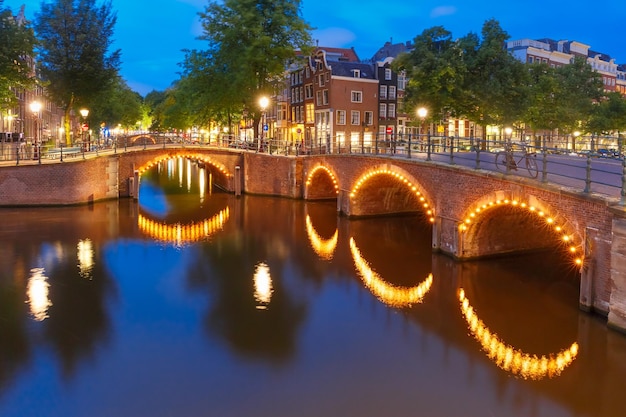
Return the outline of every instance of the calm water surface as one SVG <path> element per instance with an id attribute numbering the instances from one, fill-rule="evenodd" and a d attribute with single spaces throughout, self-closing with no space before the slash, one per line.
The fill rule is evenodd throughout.
<path id="1" fill-rule="evenodd" d="M 182 160 L 164 163 L 143 177 L 139 204 L 128 200 L 65 208 L 1 209 L 0 220 L 0 417 L 197 416 L 524 416 L 626 416 L 626 337 L 606 329 L 603 319 L 578 311 L 578 279 L 567 258 L 558 252 L 460 264 L 430 251 L 430 226 L 419 217 L 349 220 L 337 216 L 335 203 L 306 203 L 294 200 L 203 192 L 211 185 L 198 180 L 199 167 Z"/>

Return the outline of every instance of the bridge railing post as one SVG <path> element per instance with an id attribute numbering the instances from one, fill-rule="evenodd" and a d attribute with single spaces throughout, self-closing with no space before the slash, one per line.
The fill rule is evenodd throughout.
<path id="1" fill-rule="evenodd" d="M 589 193 L 591 190 L 591 155 L 589 152 L 587 155 L 586 168 L 586 172 L 585 187 L 583 191 L 585 193 Z"/>
<path id="2" fill-rule="evenodd" d="M 449 136 L 450 144 L 450 165 L 454 165 L 454 141 L 454 136 Z M 458 146 L 458 143 L 457 144 Z"/>
<path id="3" fill-rule="evenodd" d="M 427 156 L 426 160 L 429 161 L 431 161 L 431 139 L 430 130 L 427 134 Z"/>
<path id="4" fill-rule="evenodd" d="M 622 206 L 626 206 L 626 157 L 622 157 L 622 189 L 620 193 L 621 197 L 619 201 L 619 205 Z"/>
<path id="5" fill-rule="evenodd" d="M 480 150 L 481 152 L 480 142 L 478 142 L 472 137 L 470 141 L 473 145 L 473 147 L 476 153 L 475 164 L 475 169 L 480 169 Z"/>
<path id="6" fill-rule="evenodd" d="M 411 148 L 412 144 L 411 137 L 412 136 L 410 132 L 408 135 L 407 146 L 407 158 L 411 159 Z"/>
<path id="7" fill-rule="evenodd" d="M 542 150 L 542 182 L 545 183 L 548 181 L 547 176 L 547 150 L 545 146 L 544 146 Z"/>

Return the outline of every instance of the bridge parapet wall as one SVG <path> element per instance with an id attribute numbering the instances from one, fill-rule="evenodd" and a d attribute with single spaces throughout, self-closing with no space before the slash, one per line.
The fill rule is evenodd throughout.
<path id="1" fill-rule="evenodd" d="M 109 158 L 97 158 L 86 160 L 78 160 L 70 163 L 56 164 L 51 165 L 45 164 L 34 166 L 12 166 L 0 168 L 0 206 L 29 206 L 82 204 L 102 200 L 118 198 L 118 167 L 117 160 Z"/>

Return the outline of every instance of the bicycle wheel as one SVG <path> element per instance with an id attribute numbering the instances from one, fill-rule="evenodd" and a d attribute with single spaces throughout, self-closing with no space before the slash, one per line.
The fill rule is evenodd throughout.
<path id="1" fill-rule="evenodd" d="M 536 160 L 536 155 L 534 154 L 527 154 L 525 158 L 526 167 L 529 173 L 532 178 L 537 178 L 538 174 L 538 168 Z"/>
<path id="2" fill-rule="evenodd" d="M 496 153 L 495 160 L 496 169 L 503 172 L 507 172 L 508 160 L 508 155 L 506 151 L 500 151 Z"/>

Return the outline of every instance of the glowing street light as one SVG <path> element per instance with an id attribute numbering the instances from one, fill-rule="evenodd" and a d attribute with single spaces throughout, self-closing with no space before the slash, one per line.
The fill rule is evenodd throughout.
<path id="1" fill-rule="evenodd" d="M 269 104 L 269 100 L 266 96 L 262 96 L 259 100 L 259 104 L 262 111 L 262 126 L 260 136 L 260 138 L 257 151 L 261 150 L 261 144 L 264 140 L 265 136 L 265 130 L 267 129 L 266 118 L 266 110 Z"/>
<path id="2" fill-rule="evenodd" d="M 86 120 L 89 114 L 89 110 L 85 108 L 78 110 L 82 117 L 83 121 L 83 125 L 81 126 L 82 144 L 83 152 L 86 150 L 89 151 L 90 149 L 90 143 L 87 144 L 87 147 L 85 147 L 85 137 L 87 128 L 86 124 Z M 84 153 L 83 153 L 83 157 L 84 157 Z"/>
<path id="3" fill-rule="evenodd" d="M 37 153 L 37 158 L 40 164 L 41 162 L 41 157 L 40 152 L 41 150 L 39 132 L 39 113 L 41 109 L 42 105 L 39 101 L 33 101 L 30 105 L 30 109 L 34 116 L 35 126 L 35 132 L 34 136 L 35 142 L 35 150 Z"/>
<path id="4" fill-rule="evenodd" d="M 422 138 L 424 126 L 425 119 L 428 113 L 428 111 L 425 107 L 421 107 L 417 109 L 417 115 L 420 119 L 421 121 L 419 135 L 420 142 L 422 142 Z M 427 147 L 428 149 L 427 160 L 430 160 L 430 136 L 428 139 Z M 423 145 L 422 147 L 422 152 L 423 150 Z"/>

